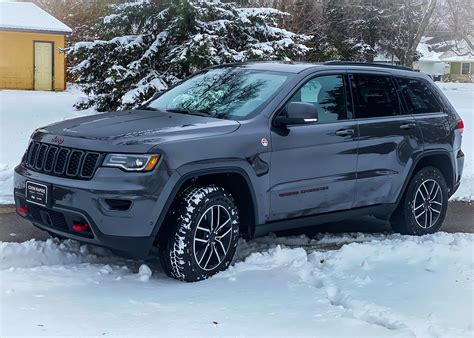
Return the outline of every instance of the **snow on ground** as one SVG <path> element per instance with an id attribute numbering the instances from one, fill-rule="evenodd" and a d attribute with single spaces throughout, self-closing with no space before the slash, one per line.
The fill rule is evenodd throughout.
<path id="1" fill-rule="evenodd" d="M 51 123 L 93 113 L 92 110 L 78 112 L 73 108 L 73 104 L 84 94 L 74 87 L 67 91 L 61 92 L 23 91 L 11 90 L 0 90 L 0 204 L 6 204 L 13 203 L 13 169 L 20 161 L 27 147 L 30 136 L 35 129 Z"/>
<path id="2" fill-rule="evenodd" d="M 24 243 L 0 242 L 0 336 L 21 335 L 32 336 L 73 335 L 124 336 L 153 335 L 240 335 L 385 336 L 472 337 L 474 333 L 474 235 L 440 233 L 422 237 L 353 234 L 324 236 L 310 239 L 304 236 L 280 238 L 269 236 L 248 242 L 241 241 L 234 264 L 227 270 L 206 281 L 192 284 L 182 283 L 166 277 L 157 261 L 138 262 L 122 259 L 102 249 L 67 241 L 49 240 L 45 242 L 32 240 Z M 36 128 L 55 121 L 78 116 L 71 106 L 81 94 L 76 90 L 61 93 L 0 91 L 0 201 L 11 203 L 12 169 L 19 161 L 27 145 L 29 135 Z M 458 110 L 465 122 L 464 149 L 466 156 L 465 175 L 455 199 L 473 199 L 474 181 L 474 142 L 474 84 L 439 84 Z"/>
<path id="3" fill-rule="evenodd" d="M 474 235 L 440 233 L 423 237 L 351 235 L 326 237 L 311 240 L 304 237 L 282 238 L 267 237 L 249 242 L 241 241 L 236 261 L 229 269 L 208 280 L 193 284 L 178 282 L 165 276 L 157 262 L 148 260 L 147 265 L 118 258 L 101 249 L 80 245 L 72 241 L 49 240 L 45 242 L 0 243 L 0 333 L 2 337 L 12 335 L 45 336 L 73 334 L 77 336 L 88 335 L 124 336 L 155 335 L 207 335 L 358 336 L 385 336 L 470 337 L 474 335 L 473 312 L 473 247 Z M 320 249 L 330 243 L 348 243 L 338 249 L 324 250 Z M 292 248 L 299 245 L 309 249 Z"/>
<path id="4" fill-rule="evenodd" d="M 457 192 L 450 199 L 455 200 L 470 201 L 474 200 L 474 83 L 460 84 L 462 83 L 443 83 L 437 82 L 438 86 L 441 88 L 463 120 L 465 127 L 463 135 L 463 141 L 462 148 L 465 155 L 464 171 L 460 186 Z"/>

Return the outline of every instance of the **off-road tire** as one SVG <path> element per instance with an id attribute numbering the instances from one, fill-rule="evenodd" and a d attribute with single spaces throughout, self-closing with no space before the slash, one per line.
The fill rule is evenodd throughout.
<path id="1" fill-rule="evenodd" d="M 399 205 L 391 217 L 390 221 L 393 231 L 407 235 L 423 235 L 437 232 L 443 224 L 446 215 L 448 204 L 448 188 L 443 174 L 436 167 L 425 167 L 420 170 L 413 176 Z M 428 186 L 427 190 L 431 190 L 431 186 L 435 186 L 433 182 L 439 185 L 439 194 L 441 194 L 441 201 L 439 195 L 433 197 L 422 186 L 423 182 Z M 424 205 L 420 206 L 423 194 L 430 197 L 425 204 L 438 208 L 439 213 L 432 211 L 428 212 Z M 424 210 L 427 216 L 431 213 L 433 217 L 432 221 L 428 218 L 429 222 L 427 227 L 423 227 L 425 219 L 423 212 Z M 441 203 L 441 205 L 436 204 L 432 204 L 428 201 L 435 198 L 437 203 Z M 422 193 L 418 193 L 418 189 L 422 189 Z M 434 195 L 434 190 L 431 194 Z"/>
<path id="2" fill-rule="evenodd" d="M 235 201 L 231 195 L 224 189 L 215 185 L 207 186 L 191 186 L 180 193 L 164 224 L 165 230 L 160 237 L 158 243 L 160 260 L 163 268 L 168 275 L 176 279 L 189 282 L 193 282 L 205 279 L 227 268 L 232 260 L 237 246 L 239 235 L 239 216 Z M 213 242 L 218 248 L 214 249 L 223 256 L 218 259 L 215 252 L 211 258 L 217 265 L 209 269 L 201 268 L 204 264 L 203 259 L 199 262 L 200 257 L 204 257 L 204 252 L 201 256 L 202 246 L 207 246 L 207 243 L 196 242 L 196 238 L 211 236 L 215 231 L 206 232 L 197 228 L 200 223 L 204 227 L 209 227 L 215 218 L 208 219 L 214 217 L 223 224 L 228 219 L 229 223 L 224 224 L 227 230 L 231 230 L 227 234 L 228 246 L 217 243 L 216 234 L 211 238 L 207 239 L 208 243 Z M 229 249 L 225 254 L 224 245 Z M 201 253 L 196 249 L 200 245 Z M 223 235 L 224 228 L 221 232 Z"/>

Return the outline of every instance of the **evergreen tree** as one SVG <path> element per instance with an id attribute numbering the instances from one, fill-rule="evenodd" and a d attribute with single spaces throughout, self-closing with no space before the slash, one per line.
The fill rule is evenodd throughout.
<path id="1" fill-rule="evenodd" d="M 131 108 L 145 101 L 157 91 L 163 90 L 196 71 L 209 66 L 232 62 L 240 62 L 252 59 L 270 60 L 274 59 L 287 60 L 304 55 L 309 50 L 304 44 L 310 37 L 303 35 L 299 35 L 277 27 L 277 20 L 286 13 L 270 8 L 240 8 L 234 3 L 223 3 L 218 0 L 211 1 L 199 0 L 163 1 L 142 0 L 133 2 L 113 5 L 110 14 L 104 18 L 97 28 L 104 39 L 91 42 L 79 42 L 69 49 L 68 56 L 73 59 L 76 65 L 69 70 L 88 95 L 88 99 L 75 105 L 81 110 L 93 106 L 100 111 Z"/>

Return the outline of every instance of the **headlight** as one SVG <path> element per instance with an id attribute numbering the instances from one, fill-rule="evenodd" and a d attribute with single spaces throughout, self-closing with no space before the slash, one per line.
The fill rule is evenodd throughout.
<path id="1" fill-rule="evenodd" d="M 145 155 L 137 154 L 108 154 L 104 160 L 103 166 L 112 167 L 117 167 L 122 169 L 126 171 L 150 171 L 154 169 L 160 157 L 159 155 L 153 155 L 143 154 Z"/>

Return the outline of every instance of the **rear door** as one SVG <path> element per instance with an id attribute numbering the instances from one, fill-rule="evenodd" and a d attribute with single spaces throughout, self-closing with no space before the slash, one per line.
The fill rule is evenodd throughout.
<path id="1" fill-rule="evenodd" d="M 446 113 L 442 103 L 426 80 L 403 77 L 397 77 L 396 80 L 398 84 L 405 101 L 407 113 L 412 115 L 415 119 L 423 134 L 424 146 L 425 151 L 434 150 L 450 150 L 449 146 L 453 140 L 452 127 L 453 122 Z"/>
<path id="2" fill-rule="evenodd" d="M 413 116 L 403 114 L 402 107 L 395 82 L 390 74 L 381 72 L 360 73 L 354 71 L 348 76 L 351 80 L 351 88 L 354 101 L 355 114 L 359 129 L 359 145 L 357 171 L 357 180 L 354 207 L 358 207 L 389 203 L 395 203 L 417 155 L 421 152 L 423 147 L 421 133 Z"/>
<path id="3" fill-rule="evenodd" d="M 331 74 L 318 75 L 307 79 L 291 97 L 286 105 L 290 102 L 303 102 L 315 104 L 318 114 L 318 123 L 288 126 L 287 128 L 273 128 L 271 136 L 272 142 L 272 151 L 270 175 L 270 196 L 271 200 L 270 215 L 271 220 L 294 217 L 351 208 L 353 203 L 355 190 L 358 134 L 356 122 L 352 118 L 352 108 L 347 100 L 348 80 L 344 74 Z M 280 113 L 284 114 L 286 109 L 285 105 Z"/>

